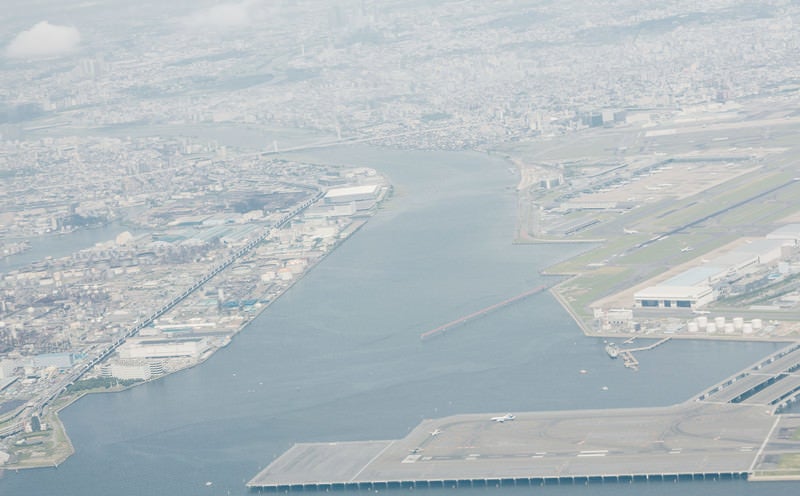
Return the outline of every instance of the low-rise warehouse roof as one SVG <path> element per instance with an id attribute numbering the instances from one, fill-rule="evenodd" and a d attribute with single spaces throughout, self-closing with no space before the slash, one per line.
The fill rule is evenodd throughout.
<path id="1" fill-rule="evenodd" d="M 702 285 L 706 285 L 724 275 L 728 272 L 728 268 L 715 265 L 708 265 L 690 268 L 661 283 L 661 286 L 667 286 L 686 287 Z"/>
<path id="2" fill-rule="evenodd" d="M 800 224 L 794 223 L 796 224 L 788 224 L 781 227 L 777 229 L 766 235 L 766 238 L 771 239 L 800 240 Z"/>
<path id="3" fill-rule="evenodd" d="M 712 288 L 708 286 L 671 286 L 660 285 L 649 287 L 635 293 L 634 298 L 638 300 L 644 299 L 663 300 L 689 300 L 702 298 L 712 292 Z"/>
<path id="4" fill-rule="evenodd" d="M 328 190 L 325 196 L 327 198 L 340 198 L 349 196 L 370 195 L 377 195 L 379 187 L 376 183 L 371 185 L 366 185 L 347 187 L 339 188 L 335 188 Z"/>

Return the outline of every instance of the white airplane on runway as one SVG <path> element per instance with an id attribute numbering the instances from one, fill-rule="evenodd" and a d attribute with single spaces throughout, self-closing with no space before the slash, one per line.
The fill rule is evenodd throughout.
<path id="1" fill-rule="evenodd" d="M 506 421 L 510 421 L 516 419 L 515 415 L 513 415 L 509 413 L 505 415 L 496 417 L 492 417 L 491 420 L 493 421 L 502 423 Z"/>
<path id="2" fill-rule="evenodd" d="M 434 431 L 430 432 L 430 435 L 433 437 L 435 437 L 442 433 L 443 432 L 439 429 L 435 429 Z"/>

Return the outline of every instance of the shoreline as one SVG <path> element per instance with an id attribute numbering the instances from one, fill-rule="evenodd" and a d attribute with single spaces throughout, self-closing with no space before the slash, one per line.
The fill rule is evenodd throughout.
<path id="1" fill-rule="evenodd" d="M 798 337 L 774 335 L 767 336 L 735 334 L 703 334 L 699 333 L 693 334 L 683 334 L 676 332 L 630 332 L 615 330 L 611 331 L 595 330 L 589 328 L 587 322 L 581 318 L 579 312 L 567 301 L 566 297 L 561 291 L 561 286 L 580 276 L 580 274 L 551 274 L 544 271 L 541 273 L 551 276 L 561 275 L 569 277 L 550 288 L 550 292 L 559 305 L 567 312 L 586 337 L 603 338 L 617 338 L 660 339 L 666 337 L 679 340 L 693 340 L 729 342 L 733 341 L 740 342 L 755 342 L 784 343 L 800 341 Z"/>
<path id="2" fill-rule="evenodd" d="M 213 349 L 202 355 L 196 362 L 150 379 L 125 386 L 112 389 L 98 389 L 82 391 L 74 396 L 67 395 L 59 398 L 65 401 L 42 418 L 50 424 L 49 435 L 54 436 L 63 435 L 63 440 L 55 440 L 54 446 L 48 450 L 54 453 L 42 457 L 40 463 L 22 464 L 16 462 L 0 466 L 0 478 L 4 470 L 24 470 L 33 469 L 56 468 L 76 452 L 66 428 L 59 415 L 60 412 L 85 396 L 91 394 L 108 394 L 119 393 L 146 384 L 158 381 L 174 374 L 200 366 L 222 349 L 227 347 L 237 335 L 249 327 L 257 318 L 296 284 L 304 278 L 320 263 L 367 224 L 369 220 L 382 206 L 385 202 L 392 198 L 394 190 L 391 184 L 386 184 L 386 191 L 377 200 L 374 209 L 368 214 L 353 217 L 353 221 L 340 232 L 341 237 L 334 242 L 328 250 L 311 263 L 281 291 L 274 297 L 257 309 L 253 316 L 233 331 L 227 338 L 224 344 Z"/>

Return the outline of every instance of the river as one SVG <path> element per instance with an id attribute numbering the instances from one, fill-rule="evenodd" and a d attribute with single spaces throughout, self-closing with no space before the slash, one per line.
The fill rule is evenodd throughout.
<path id="1" fill-rule="evenodd" d="M 121 233 L 127 230 L 135 233 L 137 231 L 118 222 L 113 222 L 104 226 L 86 229 L 80 229 L 67 233 L 56 233 L 26 238 L 31 244 L 31 249 L 21 253 L 0 259 L 0 274 L 12 271 L 48 257 L 56 259 L 67 256 L 73 253 L 93 246 L 97 243 L 112 241 Z"/>
<path id="2" fill-rule="evenodd" d="M 145 494 L 171 496 L 248 494 L 244 483 L 295 442 L 386 439 L 402 437 L 422 419 L 466 412 L 492 412 L 666 405 L 680 402 L 780 346 L 772 344 L 675 341 L 640 355 L 641 370 L 634 373 L 606 356 L 601 339 L 587 338 L 548 293 L 541 293 L 456 328 L 444 336 L 421 342 L 422 332 L 547 282 L 538 271 L 586 247 L 558 245 L 512 245 L 515 214 L 514 178 L 501 160 L 478 153 L 387 151 L 364 147 L 350 147 L 291 155 L 302 160 L 376 167 L 395 185 L 395 196 L 352 238 L 326 258 L 222 350 L 200 366 L 124 392 L 84 397 L 60 414 L 78 452 L 59 467 L 3 474 L 0 495 L 120 496 Z M 458 494 L 639 495 L 776 495 L 798 489 L 794 483 L 715 482 L 618 484 L 517 489 L 461 489 Z M 430 495 L 453 494 L 454 490 L 423 490 Z"/>

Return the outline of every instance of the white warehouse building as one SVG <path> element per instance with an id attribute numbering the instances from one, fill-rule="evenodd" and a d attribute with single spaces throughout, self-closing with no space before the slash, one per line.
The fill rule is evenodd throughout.
<path id="1" fill-rule="evenodd" d="M 634 303 L 635 307 L 644 308 L 694 308 L 701 307 L 713 301 L 713 289 L 709 286 L 702 285 L 694 286 L 667 286 L 661 285 L 646 288 L 634 294 Z"/>
<path id="2" fill-rule="evenodd" d="M 362 201 L 367 200 L 375 200 L 378 196 L 380 190 L 380 186 L 376 184 L 365 185 L 337 188 L 333 188 L 327 191 L 324 198 L 326 203 L 333 203 L 338 204 Z"/>
<path id="3" fill-rule="evenodd" d="M 118 349 L 119 358 L 126 359 L 167 358 L 189 357 L 198 358 L 210 348 L 208 341 L 205 337 L 190 337 L 192 338 L 170 339 L 146 338 L 131 338 Z"/>
<path id="4" fill-rule="evenodd" d="M 112 377 L 124 380 L 148 380 L 153 376 L 148 362 L 144 360 L 120 360 L 110 364 L 109 370 Z"/>
<path id="5" fill-rule="evenodd" d="M 797 245 L 800 244 L 800 224 L 794 223 L 796 224 L 787 224 L 777 229 L 766 235 L 766 239 L 776 239 L 788 241 L 793 245 Z"/>

